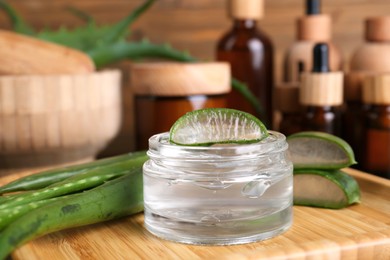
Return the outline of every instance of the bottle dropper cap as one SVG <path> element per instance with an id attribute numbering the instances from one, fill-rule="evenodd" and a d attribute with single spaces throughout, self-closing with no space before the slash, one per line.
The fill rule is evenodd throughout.
<path id="1" fill-rule="evenodd" d="M 264 14 L 264 0 L 229 0 L 228 7 L 229 5 L 229 16 L 234 19 L 252 19 L 257 20 L 262 18 Z"/>
<path id="2" fill-rule="evenodd" d="M 341 105 L 343 102 L 343 72 L 329 72 L 329 46 L 325 43 L 317 43 L 313 50 L 313 68 L 311 73 L 303 73 L 302 76 L 300 96 L 300 101 L 302 105 L 323 106 L 332 106 Z"/>
<path id="3" fill-rule="evenodd" d="M 324 72 L 328 72 L 330 71 L 329 66 L 329 50 L 328 45 L 323 43 L 319 43 L 314 46 L 313 53 L 313 67 L 312 72 L 317 72 L 321 73 Z"/>
<path id="4" fill-rule="evenodd" d="M 331 20 L 330 16 L 325 14 L 321 14 L 321 0 L 306 0 L 305 16 L 298 18 L 297 23 L 297 40 L 305 40 L 319 42 L 325 42 L 331 40 Z"/>
<path id="5" fill-rule="evenodd" d="M 384 105 L 390 105 L 390 74 L 386 73 L 382 73 L 384 74 L 373 75 L 366 77 L 363 82 L 363 86 L 362 91 L 363 103 L 369 104 Z"/>

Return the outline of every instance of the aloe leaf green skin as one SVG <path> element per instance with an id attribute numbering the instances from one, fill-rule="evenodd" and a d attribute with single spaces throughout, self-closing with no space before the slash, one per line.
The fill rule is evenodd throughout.
<path id="1" fill-rule="evenodd" d="M 5 259 L 14 250 L 20 246 L 34 239 L 49 233 L 65 229 L 101 222 L 126 216 L 143 211 L 143 197 L 142 174 L 142 169 L 140 168 L 135 171 L 119 178 L 106 183 L 93 189 L 82 192 L 63 199 L 59 199 L 54 202 L 38 208 L 16 219 L 3 230 L 0 234 L 0 259 Z"/>
<path id="2" fill-rule="evenodd" d="M 132 158 L 131 160 L 121 161 L 102 167 L 93 168 L 65 179 L 65 180 L 58 182 L 38 190 L 27 191 L 22 193 L 18 193 L 5 196 L 0 205 L 0 209 L 8 208 L 32 202 L 69 194 L 92 188 L 100 185 L 105 182 L 122 176 L 142 166 L 148 158 L 146 155 L 142 157 Z"/>
<path id="3" fill-rule="evenodd" d="M 53 202 L 59 199 L 62 199 L 68 196 L 62 196 L 60 197 L 56 197 L 33 202 L 25 204 L 10 208 L 2 209 L 0 209 L 0 232 L 9 224 L 14 220 L 19 217 L 37 208 L 42 206 Z"/>
<path id="4" fill-rule="evenodd" d="M 344 208 L 355 203 L 359 203 L 361 198 L 360 188 L 357 181 L 351 176 L 344 172 L 340 170 L 328 170 L 308 169 L 303 170 L 294 170 L 293 174 L 294 176 L 294 205 L 310 206 L 315 207 L 327 208 L 332 209 L 339 209 Z M 317 196 L 313 196 L 307 195 L 307 192 L 304 190 L 299 191 L 304 195 L 300 197 L 295 196 L 296 192 L 296 180 L 296 176 L 306 176 L 315 175 L 324 178 L 330 181 L 332 184 L 337 186 L 345 195 L 345 199 L 341 201 L 337 200 L 324 200 L 324 194 L 326 194 L 330 191 L 328 186 L 322 186 L 317 183 L 311 183 L 311 188 L 317 188 Z M 303 198 L 306 194 L 307 197 Z"/>
<path id="5" fill-rule="evenodd" d="M 293 161 L 294 165 L 294 169 L 318 169 L 331 170 L 335 170 L 343 168 L 348 167 L 357 163 L 355 159 L 354 152 L 350 145 L 346 141 L 341 138 L 331 134 L 322 132 L 312 131 L 303 131 L 287 136 L 286 139 L 289 145 L 289 150 L 291 151 L 293 145 L 294 145 L 292 141 L 299 139 L 316 139 L 334 143 L 336 145 L 341 149 L 342 149 L 347 157 L 345 161 L 332 164 L 326 163 L 323 164 L 315 162 L 311 163 L 302 163 Z M 321 146 L 314 148 L 320 150 L 322 149 Z M 292 158 L 293 160 L 293 154 L 291 152 Z"/>
<path id="6" fill-rule="evenodd" d="M 137 152 L 129 153 L 98 160 L 92 162 L 74 165 L 72 166 L 62 167 L 37 173 L 24 177 L 18 179 L 2 186 L 0 186 L 0 194 L 19 191 L 23 191 L 40 189 L 59 182 L 73 176 L 90 170 L 115 164 L 119 162 L 143 160 L 147 159 L 146 151 L 139 151 Z M 0 204 L 5 198 L 0 196 Z"/>

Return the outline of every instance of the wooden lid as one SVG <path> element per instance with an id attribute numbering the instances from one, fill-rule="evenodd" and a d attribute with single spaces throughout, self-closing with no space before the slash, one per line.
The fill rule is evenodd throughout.
<path id="1" fill-rule="evenodd" d="M 297 23 L 297 39 L 300 40 L 321 41 L 329 41 L 331 38 L 331 16 L 324 14 L 318 14 L 314 15 L 309 15 L 302 17 L 298 18 Z"/>
<path id="2" fill-rule="evenodd" d="M 264 1 L 262 0 L 229 0 L 229 16 L 235 19 L 260 19 L 263 17 L 264 13 Z"/>
<path id="3" fill-rule="evenodd" d="M 292 83 L 283 83 L 274 87 L 274 95 L 275 101 L 274 99 L 275 108 L 281 112 L 288 113 L 295 113 L 300 112 L 301 104 L 300 106 L 299 97 L 299 87 L 300 87 L 298 82 L 294 83 L 290 82 Z"/>
<path id="4" fill-rule="evenodd" d="M 365 37 L 367 41 L 390 41 L 390 16 L 382 16 L 378 17 L 374 17 L 366 19 L 365 24 Z"/>
<path id="5" fill-rule="evenodd" d="M 302 105 L 325 106 L 335 106 L 343 104 L 343 72 L 329 72 L 327 73 L 302 73 L 301 85 L 300 92 L 300 102 Z"/>
<path id="6" fill-rule="evenodd" d="M 226 62 L 185 63 L 175 62 L 149 62 L 147 63 L 140 63 L 132 64 L 131 71 L 130 82 L 135 94 L 142 95 L 174 96 L 203 95 L 222 94 L 230 92 L 230 65 Z"/>
<path id="7" fill-rule="evenodd" d="M 379 74 L 381 75 L 369 76 L 364 79 L 363 86 L 363 102 L 369 104 L 378 104 L 389 105 L 390 103 L 390 74 Z"/>

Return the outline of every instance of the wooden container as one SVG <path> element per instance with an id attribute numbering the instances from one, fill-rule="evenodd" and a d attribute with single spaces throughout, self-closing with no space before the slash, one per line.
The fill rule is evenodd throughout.
<path id="1" fill-rule="evenodd" d="M 152 135 L 168 131 L 177 119 L 186 113 L 198 109 L 207 108 L 226 107 L 226 95 L 231 90 L 230 83 L 230 67 L 228 63 L 224 62 L 211 62 L 191 63 L 169 62 L 148 62 L 133 64 L 131 70 L 131 85 L 134 92 L 135 123 L 137 150 L 148 149 L 148 140 Z"/>
<path id="2" fill-rule="evenodd" d="M 19 168 L 57 165 L 92 160 L 99 151 L 114 137 L 118 130 L 121 122 L 120 101 L 120 73 L 116 70 L 85 74 L 61 75 L 0 76 L 0 168 Z"/>

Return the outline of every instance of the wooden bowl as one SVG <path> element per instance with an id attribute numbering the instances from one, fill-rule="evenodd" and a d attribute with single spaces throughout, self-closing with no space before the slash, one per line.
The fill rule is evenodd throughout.
<path id="1" fill-rule="evenodd" d="M 0 168 L 24 168 L 61 165 L 92 160 L 99 151 L 103 149 L 118 132 L 121 121 L 121 75 L 119 70 L 109 70 L 86 74 L 62 75 L 6 76 L 0 76 Z"/>

